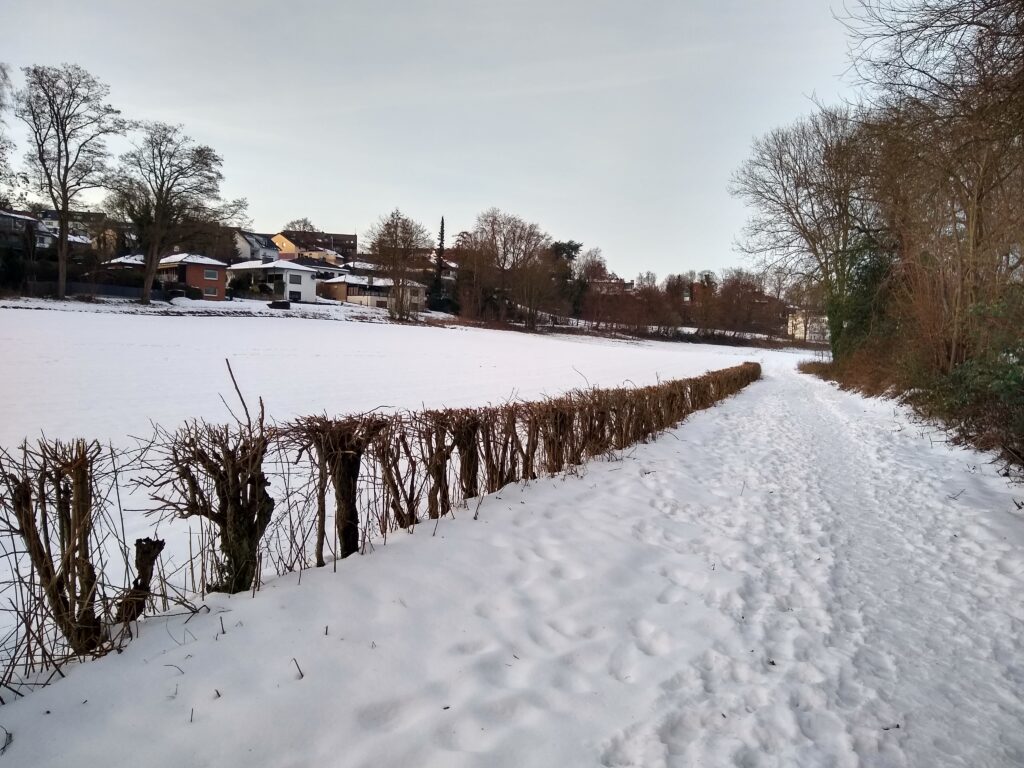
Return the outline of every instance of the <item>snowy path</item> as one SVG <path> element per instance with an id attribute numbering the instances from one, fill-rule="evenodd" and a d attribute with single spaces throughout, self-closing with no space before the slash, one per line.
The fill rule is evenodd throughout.
<path id="1" fill-rule="evenodd" d="M 862 399 L 796 373 L 781 359 L 770 359 L 764 381 L 617 462 L 592 464 L 579 476 L 508 488 L 483 502 L 476 522 L 464 511 L 432 536 L 428 525 L 332 572 L 308 572 L 273 582 L 256 598 L 213 599 L 210 615 L 154 620 L 123 654 L 84 666 L 56 685 L 0 711 L 0 724 L 14 733 L 10 764 L 285 766 L 910 766 L 1010 767 L 1024 764 L 1024 520 L 1012 503 L 1013 493 L 980 454 L 934 442 L 890 404 Z"/>
<path id="2" fill-rule="evenodd" d="M 699 521 L 701 532 L 673 549 L 712 560 L 716 573 L 693 582 L 693 569 L 665 573 L 733 624 L 704 654 L 661 684 L 668 692 L 650 717 L 614 736 L 604 756 L 605 765 L 1018 765 L 1024 763 L 1024 703 L 1019 695 L 1024 676 L 1021 636 L 1024 551 L 1006 541 L 985 527 L 971 503 L 986 502 L 988 488 L 954 460 L 938 462 L 914 430 L 884 417 L 884 405 L 837 393 L 808 378 L 790 377 L 765 385 L 758 404 L 759 429 L 750 429 L 751 413 L 725 412 L 708 439 L 737 449 L 724 452 L 708 499 L 682 499 L 669 462 L 649 465 L 659 471 L 649 485 L 666 516 L 640 528 L 653 542 L 675 529 L 675 521 Z M 746 485 L 738 498 L 714 499 L 728 480 Z"/>

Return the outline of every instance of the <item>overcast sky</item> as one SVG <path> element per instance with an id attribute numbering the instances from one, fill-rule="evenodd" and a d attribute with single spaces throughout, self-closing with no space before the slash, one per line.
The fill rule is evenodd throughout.
<path id="1" fill-rule="evenodd" d="M 477 212 L 494 205 L 539 223 L 555 237 L 601 247 L 611 267 L 627 278 L 649 268 L 658 274 L 742 264 L 732 246 L 745 218 L 743 206 L 727 194 L 729 176 L 745 157 L 753 137 L 809 111 L 812 94 L 829 102 L 845 93 L 846 40 L 827 0 L 533 0 L 494 2 L 483 0 L 272 0 L 176 0 L 172 3 L 102 0 L 67 2 L 0 0 L 4 34 L 0 58 L 14 66 L 77 62 L 111 86 L 111 100 L 129 117 L 184 123 L 189 133 L 225 157 L 226 195 L 248 197 L 250 216 L 257 231 L 277 232 L 288 219 L 307 216 L 325 231 L 363 233 L 379 215 L 397 206 L 435 232 L 443 214 L 449 236 L 470 227 Z"/>

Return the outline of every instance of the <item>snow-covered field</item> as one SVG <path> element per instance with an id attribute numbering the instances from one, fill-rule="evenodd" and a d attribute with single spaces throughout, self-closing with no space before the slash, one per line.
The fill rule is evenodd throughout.
<path id="1" fill-rule="evenodd" d="M 759 350 L 664 343 L 615 341 L 596 337 L 538 336 L 503 331 L 256 316 L 121 314 L 105 311 L 72 312 L 0 308 L 0 359 L 5 370 L 0 378 L 0 401 L 17 405 L 0 420 L 0 445 L 11 446 L 42 431 L 51 437 L 81 436 L 119 442 L 129 435 L 148 435 L 151 421 L 170 428 L 191 417 L 222 421 L 230 418 L 221 396 L 235 407 L 237 403 L 224 361 L 229 359 L 243 392 L 252 403 L 262 395 L 270 417 L 280 420 L 313 413 L 353 413 L 379 407 L 461 406 L 539 397 L 590 385 L 647 384 L 662 379 L 693 375 L 760 357 Z"/>
<path id="2" fill-rule="evenodd" d="M 149 618 L 126 651 L 70 670 L 67 679 L 0 709 L 0 725 L 14 735 L 0 765 L 33 766 L 621 766 L 934 767 L 1007 768 L 1024 764 L 1024 524 L 1012 491 L 983 454 L 947 445 L 889 402 L 866 400 L 794 371 L 795 354 L 350 324 L 282 321 L 265 356 L 240 323 L 273 328 L 275 321 L 218 319 L 216 341 L 199 342 L 204 354 L 181 355 L 187 340 L 208 335 L 209 322 L 192 318 L 131 318 L 160 337 L 148 348 L 141 333 L 123 331 L 125 361 L 145 356 L 151 368 L 119 380 L 139 398 L 148 386 L 160 419 L 192 415 L 178 390 L 226 391 L 215 379 L 221 350 L 229 350 L 248 392 L 267 386 L 272 412 L 445 402 L 475 402 L 574 386 L 573 364 L 597 384 L 675 375 L 761 358 L 766 378 L 655 441 L 573 475 L 507 488 L 453 519 L 418 528 L 363 557 L 269 582 L 257 596 L 212 597 L 209 614 Z M 16 371 L 18 404 L 58 390 L 78 403 L 42 426 L 125 432 L 122 421 L 138 418 L 136 400 L 119 415 L 116 401 L 55 378 L 75 368 L 45 346 L 39 353 L 52 377 Z M 114 386 L 115 373 L 87 364 L 90 356 L 60 342 L 87 387 Z M 362 370 L 373 372 L 376 391 L 328 353 L 363 349 Z M 1 312 L 2 348 L 24 364 L 41 364 L 11 340 L 10 312 Z M 296 352 L 275 368 L 297 326 L 306 349 L 325 349 L 313 364 Z M 21 326 L 27 338 L 56 343 L 58 330 L 44 319 Z M 89 348 L 109 361 L 117 340 L 104 337 Z M 185 371 L 159 363 L 166 342 Z M 440 349 L 453 361 L 420 373 Z M 88 341 L 101 329 L 93 324 L 71 335 Z M 17 431 L 32 420 L 17 413 Z"/>

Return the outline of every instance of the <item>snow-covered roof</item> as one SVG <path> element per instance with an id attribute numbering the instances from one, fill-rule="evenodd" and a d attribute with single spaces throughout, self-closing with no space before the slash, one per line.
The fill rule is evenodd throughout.
<path id="1" fill-rule="evenodd" d="M 315 273 L 317 270 L 286 260 L 280 259 L 272 262 L 264 262 L 257 260 L 253 260 L 239 263 L 228 267 L 229 270 L 244 271 L 248 270 L 263 269 L 269 270 L 274 269 L 286 271 L 295 271 Z"/>
<path id="2" fill-rule="evenodd" d="M 119 265 L 140 266 L 144 266 L 144 257 L 140 254 L 132 254 L 111 259 L 105 262 L 106 265 Z"/>
<path id="3" fill-rule="evenodd" d="M 339 266 L 342 268 L 356 269 L 368 271 L 375 271 L 381 269 L 380 265 L 374 263 L 362 261 L 353 261 Z"/>
<path id="4" fill-rule="evenodd" d="M 38 224 L 43 224 L 40 220 L 32 216 L 20 214 L 4 210 L 0 210 L 0 215 L 15 219 L 34 222 Z"/>
<path id="5" fill-rule="evenodd" d="M 160 260 L 160 265 L 164 266 L 180 264 L 193 264 L 206 266 L 223 267 L 227 266 L 224 262 L 197 254 L 189 254 L 175 254 L 165 257 Z"/>
<path id="6" fill-rule="evenodd" d="M 341 284 L 358 285 L 370 287 L 391 287 L 393 284 L 393 280 L 389 278 L 372 278 L 368 276 L 350 275 L 343 275 L 338 277 L 323 281 L 326 284 Z M 405 287 L 416 287 L 425 288 L 422 284 L 412 281 L 404 281 Z"/>

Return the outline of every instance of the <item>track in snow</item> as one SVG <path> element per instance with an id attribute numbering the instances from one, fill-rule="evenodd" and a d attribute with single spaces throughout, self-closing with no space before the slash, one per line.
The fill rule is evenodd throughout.
<path id="1" fill-rule="evenodd" d="M 692 569 L 666 571 L 669 582 L 698 593 L 707 606 L 733 623 L 707 651 L 663 680 L 664 697 L 638 723 L 612 736 L 602 757 L 605 765 L 1007 766 L 1024 764 L 1024 673 L 1021 635 L 1024 558 L 1017 529 L 1014 545 L 986 527 L 985 505 L 994 486 L 968 451 L 933 450 L 928 437 L 901 418 L 886 418 L 885 404 L 843 394 L 810 378 L 777 373 L 746 401 L 753 408 L 724 410 L 706 438 L 721 461 L 699 501 L 688 498 L 671 461 L 654 463 L 647 484 L 662 515 L 639 527 L 654 545 L 669 538 L 677 523 L 698 520 L 702 533 L 670 548 L 685 556 L 711 558 L 716 573 L 694 582 Z M 724 488 L 742 486 L 738 495 L 716 498 Z"/>
<path id="2" fill-rule="evenodd" d="M 1024 607 L 1024 524 L 1011 502 L 1012 492 L 979 454 L 934 442 L 889 403 L 865 400 L 791 371 L 792 359 L 766 355 L 766 379 L 651 444 L 635 448 L 617 462 L 591 464 L 582 475 L 505 489 L 482 503 L 476 523 L 466 511 L 431 535 L 426 525 L 366 557 L 269 584 L 257 599 L 213 597 L 211 615 L 152 620 L 125 653 L 78 669 L 69 679 L 0 711 L 0 723 L 15 733 L 11 765 L 50 765 L 72 756 L 81 764 L 213 765 L 492 766 L 968 766 L 975 768 L 1024 765 Z M 300 659 L 306 677 L 298 681 L 291 658 Z"/>

